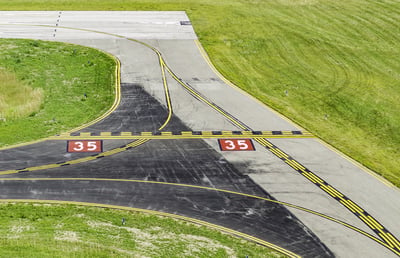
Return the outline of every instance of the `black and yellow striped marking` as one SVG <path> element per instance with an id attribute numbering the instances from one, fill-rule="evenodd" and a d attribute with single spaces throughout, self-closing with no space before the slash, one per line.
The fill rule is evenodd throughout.
<path id="1" fill-rule="evenodd" d="M 59 162 L 54 164 L 50 164 L 31 167 L 12 170 L 0 171 L 0 175 L 20 173 L 33 172 L 35 171 L 62 167 L 77 164 L 94 160 L 102 158 L 116 154 L 133 148 L 143 144 L 150 140 L 148 139 L 140 139 L 135 141 L 117 148 L 104 152 L 86 157 L 68 161 Z"/>
<path id="2" fill-rule="evenodd" d="M 274 154 L 325 192 L 337 200 L 348 209 L 373 230 L 388 245 L 390 250 L 400 256 L 400 242 L 382 225 L 360 207 L 315 174 L 296 161 L 291 157 L 270 142 L 263 138 L 279 138 L 277 137 L 245 137 L 249 138 L 253 138 L 259 143 L 264 146 Z M 208 105 L 226 118 L 233 124 L 243 130 L 247 130 L 252 131 L 249 127 L 232 115 L 214 103 L 210 101 L 188 84 L 184 82 L 172 72 L 162 57 L 160 52 L 155 48 L 141 41 L 116 34 L 97 31 L 93 30 L 64 27 L 58 27 L 65 29 L 77 30 L 93 32 L 108 35 L 133 41 L 146 46 L 156 52 L 159 58 L 163 76 L 164 86 L 166 85 L 165 74 L 165 70 L 192 95 L 199 100 Z M 115 154 L 133 147 L 127 145 L 95 156 L 99 157 Z M 165 127 L 171 117 L 172 111 L 172 106 L 168 103 L 169 93 L 166 93 L 167 104 L 169 113 L 167 120 L 159 130 Z M 31 167 L 30 169 L 3 171 L 0 174 L 6 174 L 33 171 Z M 84 162 L 82 158 L 73 161 L 62 163 L 61 166 Z M 149 137 L 144 138 L 131 138 L 134 139 L 141 139 L 132 143 L 133 144 L 143 141 L 139 145 L 149 141 Z M 56 164 L 40 166 L 36 170 L 50 168 Z M 46 25 L 31 25 L 35 26 L 54 27 Z M 151 132 L 148 136 L 154 136 Z M 220 138 L 220 136 L 210 138 Z M 60 135 L 58 139 L 62 140 Z M 64 138 L 68 140 L 73 138 Z"/>
<path id="3" fill-rule="evenodd" d="M 395 254 L 400 255 L 400 252 L 397 252 L 384 241 L 383 241 L 363 230 L 338 219 L 332 217 L 328 215 L 303 207 L 289 203 L 259 196 L 224 189 L 220 189 L 212 187 L 195 185 L 184 184 L 180 183 L 173 183 L 157 181 L 152 181 L 129 179 L 120 179 L 98 178 L 2 178 L 1 181 L 56 181 L 60 180 L 65 181 L 96 181 L 119 182 L 133 183 L 166 185 L 185 188 L 184 187 L 200 189 L 225 193 L 257 199 L 273 203 L 279 204 L 284 206 L 289 207 L 306 212 L 319 217 L 333 222 L 341 225 L 347 228 L 365 236 L 394 252 Z M 44 200 L 22 199 L 17 200 L 13 199 L 0 199 L 0 202 L 12 202 L 16 201 L 21 202 L 40 202 L 61 203 L 65 201 Z M 97 205 L 104 205 L 102 204 L 94 204 Z"/>
<path id="4" fill-rule="evenodd" d="M 104 132 L 96 133 L 84 132 L 78 133 L 66 133 L 48 138 L 51 140 L 61 140 L 82 139 L 93 140 L 116 139 L 124 139 L 128 140 L 133 139 L 195 139 L 218 138 L 258 138 L 310 138 L 314 136 L 306 131 L 177 131 L 173 132 L 141 132 L 137 133 L 133 132 Z"/>
<path id="5" fill-rule="evenodd" d="M 263 146 L 267 148 L 268 150 L 287 164 L 318 187 L 339 202 L 366 224 L 370 228 L 388 245 L 390 249 L 398 255 L 400 255 L 400 244 L 399 240 L 374 218 L 369 214 L 361 207 L 321 178 L 294 159 L 286 153 L 270 142 L 264 139 L 256 138 L 258 139 L 254 139 Z"/>

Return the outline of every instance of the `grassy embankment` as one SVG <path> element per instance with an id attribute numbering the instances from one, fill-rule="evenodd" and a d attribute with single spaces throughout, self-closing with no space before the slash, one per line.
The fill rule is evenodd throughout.
<path id="1" fill-rule="evenodd" d="M 10 1 L 0 0 L 0 5 L 3 10 L 179 10 L 185 10 L 190 17 L 200 39 L 217 68 L 230 80 L 262 101 L 290 118 L 350 156 L 382 175 L 398 186 L 400 185 L 400 95 L 400 62 L 398 58 L 400 50 L 400 28 L 398 24 L 400 17 L 400 2 L 396 0 L 375 1 L 371 0 L 272 0 L 268 1 L 248 0 L 206 0 L 202 1 L 158 0 L 135 1 L 121 0 L 95 0 L 91 1 L 65 0 L 58 1 L 42 0 L 25 1 L 21 0 Z M 256 128 L 260 129 L 280 129 L 278 128 Z"/>
<path id="2" fill-rule="evenodd" d="M 4 70 L 0 70 L 0 121 L 5 121 L 9 119 L 15 119 L 27 116 L 39 110 L 43 99 L 43 91 L 39 88 L 34 89 L 20 81 L 16 79 L 14 74 Z"/>
<path id="3" fill-rule="evenodd" d="M 114 76 L 115 63 L 113 59 L 107 55 L 96 50 L 84 47 L 53 42 L 49 42 L 26 40 L 0 39 L 0 146 L 37 139 L 70 129 L 85 123 L 105 112 L 112 104 L 114 97 L 115 74 Z"/>
<path id="4" fill-rule="evenodd" d="M 154 257 L 281 257 L 285 256 L 258 245 L 200 226 L 168 218 L 145 214 L 126 211 L 66 205 L 28 204 L 18 203 L 20 204 L 0 204 L 0 229 L 1 257 Z M 126 220 L 122 225 L 122 218 Z"/>

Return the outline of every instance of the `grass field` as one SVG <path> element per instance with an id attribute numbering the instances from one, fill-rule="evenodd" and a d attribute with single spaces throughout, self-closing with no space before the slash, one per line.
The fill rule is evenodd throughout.
<path id="1" fill-rule="evenodd" d="M 0 0 L 1 10 L 186 10 L 201 41 L 216 67 L 230 80 L 262 101 L 285 115 L 355 159 L 400 186 L 400 83 L 400 62 L 398 57 L 400 50 L 400 2 L 396 0 L 348 0 L 344 1 L 332 0 L 272 0 L 268 1 L 250 0 L 190 0 L 186 1 L 174 0 L 145 0 L 139 1 L 117 0 L 95 0 L 89 1 L 67 0 L 52 1 L 48 0 L 20 0 L 10 1 Z"/>
<path id="2" fill-rule="evenodd" d="M 2 247 L 0 257 L 153 257 L 245 257 L 285 257 L 285 256 L 261 246 L 200 226 L 168 218 L 134 212 L 69 205 L 27 204 L 22 203 L 10 204 L 0 204 L 0 242 Z M 124 217 L 125 223 L 121 223 Z"/>
<path id="3" fill-rule="evenodd" d="M 84 47 L 53 42 L 26 40 L 0 39 L 0 76 L 5 79 L 0 81 L 0 114 L 4 113 L 0 120 L 0 147 L 11 144 L 37 139 L 71 129 L 99 116 L 110 107 L 114 99 L 115 76 L 114 71 L 115 63 L 113 59 L 107 55 L 96 50 Z"/>
<path id="4" fill-rule="evenodd" d="M 41 105 L 43 100 L 43 91 L 39 88 L 34 89 L 31 87 L 18 80 L 14 74 L 10 72 L 4 70 L 0 70 L 0 121 L 6 121 L 10 119 L 15 119 L 25 117 L 30 115 L 40 110 Z"/>

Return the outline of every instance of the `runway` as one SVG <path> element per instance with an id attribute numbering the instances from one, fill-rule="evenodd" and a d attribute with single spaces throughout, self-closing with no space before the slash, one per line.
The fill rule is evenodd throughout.
<path id="1" fill-rule="evenodd" d="M 94 123 L 33 144 L 0 150 L 1 198 L 73 201 L 132 207 L 176 214 L 223 226 L 267 242 L 304 257 L 396 257 L 400 251 L 400 245 L 397 239 L 400 233 L 400 223 L 397 218 L 400 213 L 400 195 L 398 189 L 372 175 L 327 146 L 313 136 L 233 86 L 216 72 L 205 55 L 185 12 L 0 12 L 0 36 L 6 38 L 30 38 L 66 42 L 98 48 L 115 56 L 120 62 L 120 81 L 116 87 L 116 102 L 110 112 Z M 103 140 L 103 151 L 99 153 L 66 153 L 67 140 Z M 222 151 L 220 139 L 238 139 L 253 143 L 255 151 Z"/>

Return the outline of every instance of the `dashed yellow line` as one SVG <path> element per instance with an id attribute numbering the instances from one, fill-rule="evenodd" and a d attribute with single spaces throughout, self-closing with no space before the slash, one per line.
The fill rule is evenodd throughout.
<path id="1" fill-rule="evenodd" d="M 264 139 L 264 141 L 260 141 L 265 147 L 287 163 L 293 168 L 307 178 L 312 182 L 318 186 L 327 193 L 336 199 L 337 198 L 342 201 L 344 195 L 313 173 L 292 158 L 290 156 L 268 141 Z M 221 114 L 230 121 L 241 129 L 246 130 L 244 134 L 251 135 L 250 128 L 239 120 L 217 105 L 213 103 L 206 98 L 202 96 L 202 94 L 191 87 L 178 78 L 166 64 L 164 60 L 163 60 L 159 51 L 152 47 L 151 48 L 160 56 L 160 63 L 162 60 L 162 70 L 166 69 L 169 74 L 182 86 L 192 95 L 208 105 L 215 110 Z M 345 206 L 350 210 L 353 208 L 355 215 L 360 215 L 363 209 L 353 202 L 346 197 L 347 201 Z M 384 228 L 385 232 L 386 230 L 385 236 L 389 235 L 394 239 L 394 243 L 398 245 L 399 241 L 377 221 L 371 217 L 375 223 Z M 290 132 L 282 132 L 282 135 L 290 136 Z M 385 242 L 389 243 L 386 238 L 384 238 Z M 396 250 L 400 252 L 400 249 Z M 257 141 L 257 137 L 255 140 Z"/>
<path id="2" fill-rule="evenodd" d="M 205 103 L 221 114 L 234 124 L 240 128 L 244 130 L 250 130 L 250 128 L 218 106 L 208 100 L 199 93 L 190 87 L 177 77 L 165 63 L 164 60 L 160 57 L 163 63 L 162 70 L 166 69 L 175 80 L 192 94 L 192 95 Z M 307 178 L 312 182 L 331 196 L 335 198 L 329 188 L 320 187 L 323 185 L 327 186 L 328 184 L 324 180 L 322 184 L 313 182 L 316 180 L 311 180 L 305 176 L 304 172 L 313 173 L 315 177 L 320 178 L 312 172 L 307 169 L 301 169 L 294 163 L 286 162 L 286 160 L 292 159 L 288 154 L 288 157 L 281 156 L 280 158 L 284 160 L 287 164 Z M 400 252 L 400 249 L 396 248 L 399 242 L 388 230 L 384 228 L 386 232 L 378 234 L 388 245 L 390 243 L 393 247 L 395 252 Z M 137 40 L 126 38 L 126 37 L 110 33 L 100 32 L 92 30 L 84 29 L 80 29 L 64 27 L 58 27 L 60 28 L 78 30 L 94 32 L 108 35 L 112 36 L 126 39 L 137 42 L 150 48 L 158 54 L 161 55 L 159 51 L 153 47 L 143 42 Z M 265 140 L 266 141 L 259 140 L 256 138 L 254 139 L 269 150 L 278 149 L 277 147 Z M 353 209 L 356 207 L 362 210 L 357 204 L 348 205 L 348 202 L 344 202 L 345 207 L 352 211 L 351 206 Z M 345 197 L 337 198 L 340 203 L 345 198 L 349 199 L 343 195 Z M 36 26 L 53 27 L 46 25 L 38 25 Z M 354 215 L 359 215 L 358 212 L 352 212 L 356 214 Z M 380 225 L 379 222 L 375 221 Z M 390 235 L 390 241 L 388 240 L 389 238 Z M 0 172 L 1 174 L 5 172 Z M 369 224 L 366 225 L 370 226 Z"/>

